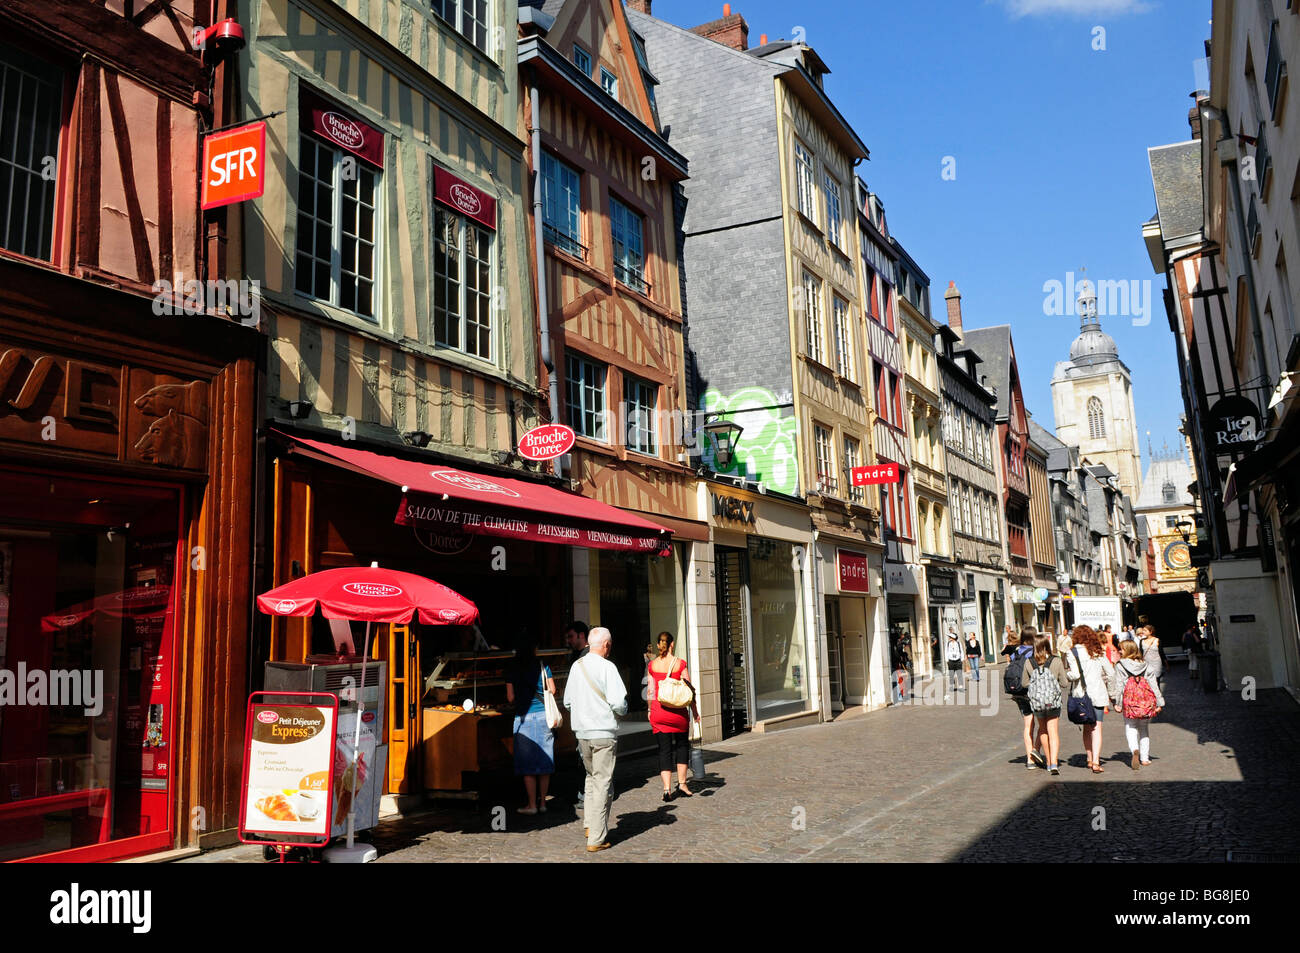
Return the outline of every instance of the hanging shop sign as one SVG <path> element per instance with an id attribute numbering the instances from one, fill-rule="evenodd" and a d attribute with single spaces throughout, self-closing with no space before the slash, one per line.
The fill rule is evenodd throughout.
<path id="1" fill-rule="evenodd" d="M 850 468 L 850 478 L 852 486 L 861 486 L 899 483 L 899 466 L 894 463 L 871 466 Z"/>
<path id="2" fill-rule="evenodd" d="M 261 197 L 265 189 L 265 157 L 266 125 L 263 121 L 208 135 L 203 139 L 201 201 L 201 209 L 206 210 Z"/>
<path id="3" fill-rule="evenodd" d="M 557 458 L 569 452 L 574 445 L 576 437 L 573 428 L 560 424 L 547 424 L 530 429 L 519 438 L 518 449 L 521 456 L 530 461 L 542 461 Z"/>
<path id="4" fill-rule="evenodd" d="M 1243 396 L 1233 395 L 1222 398 L 1210 409 L 1206 419 L 1206 441 L 1211 452 L 1224 454 L 1253 450 L 1260 434 L 1260 414 L 1253 402 Z"/>
<path id="5" fill-rule="evenodd" d="M 870 593 L 870 570 L 868 557 L 864 554 L 858 554 L 843 550 L 837 550 L 837 561 L 839 581 L 839 587 L 842 592 Z"/>
<path id="6" fill-rule="evenodd" d="M 447 206 L 487 227 L 496 230 L 496 199 L 482 190 L 460 179 L 441 167 L 435 167 L 435 199 L 440 203 Z"/>
<path id="7" fill-rule="evenodd" d="M 298 840 L 279 843 L 328 842 L 331 832 L 331 801 L 335 786 L 337 696 L 315 693 L 257 692 L 250 695 L 246 724 L 239 836 L 242 841 L 247 833 L 260 842 L 291 836 Z"/>
<path id="8" fill-rule="evenodd" d="M 930 603 L 951 603 L 956 601 L 956 575 L 949 572 L 938 572 L 931 570 L 926 573 Z"/>
<path id="9" fill-rule="evenodd" d="M 300 95 L 300 128 L 341 149 L 379 168 L 383 168 L 384 133 L 358 117 L 309 90 L 303 89 Z"/>

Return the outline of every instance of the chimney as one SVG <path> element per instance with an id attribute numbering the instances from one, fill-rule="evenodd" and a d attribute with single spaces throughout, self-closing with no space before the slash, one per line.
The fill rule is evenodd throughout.
<path id="1" fill-rule="evenodd" d="M 760 35 L 760 46 L 766 46 L 768 43 L 768 34 L 764 33 Z"/>
<path id="2" fill-rule="evenodd" d="M 652 0 L 626 0 L 626 4 L 627 8 L 643 13 L 648 16 L 652 16 Z"/>
<path id="3" fill-rule="evenodd" d="M 1199 141 L 1202 137 L 1202 122 L 1199 104 L 1189 109 L 1188 120 L 1193 139 Z"/>
<path id="4" fill-rule="evenodd" d="M 963 329 L 962 323 L 961 295 L 954 282 L 951 280 L 944 296 L 946 301 L 949 327 L 961 337 Z"/>
<path id="5" fill-rule="evenodd" d="M 722 18 L 691 28 L 689 32 L 699 35 L 739 51 L 748 50 L 748 25 L 742 15 L 732 13 L 731 4 L 726 2 L 723 7 L 723 14 Z"/>

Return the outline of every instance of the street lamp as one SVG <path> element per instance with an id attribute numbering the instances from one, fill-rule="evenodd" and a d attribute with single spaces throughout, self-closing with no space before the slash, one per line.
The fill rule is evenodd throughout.
<path id="1" fill-rule="evenodd" d="M 1195 528 L 1194 523 L 1185 519 L 1177 522 L 1175 527 L 1182 537 L 1184 543 L 1190 545 L 1190 541 L 1192 533 Z"/>
<path id="2" fill-rule="evenodd" d="M 733 459 L 735 448 L 743 431 L 743 427 L 733 421 L 725 420 L 714 414 L 704 425 L 703 429 L 708 434 L 712 436 L 715 444 L 715 459 L 720 469 L 725 470 L 729 468 Z"/>

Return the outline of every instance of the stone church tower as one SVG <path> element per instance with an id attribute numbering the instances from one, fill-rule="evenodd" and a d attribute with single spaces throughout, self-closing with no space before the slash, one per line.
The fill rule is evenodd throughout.
<path id="1" fill-rule="evenodd" d="M 1078 310 L 1081 320 L 1081 330 L 1070 349 L 1070 360 L 1057 364 L 1051 382 L 1056 435 L 1063 443 L 1078 448 L 1081 456 L 1091 462 L 1104 464 L 1117 475 L 1123 492 L 1133 499 L 1139 498 L 1142 482 L 1142 467 L 1129 368 L 1120 360 L 1114 338 L 1102 331 L 1097 312 L 1097 300 L 1091 282 L 1084 280 L 1079 285 Z"/>

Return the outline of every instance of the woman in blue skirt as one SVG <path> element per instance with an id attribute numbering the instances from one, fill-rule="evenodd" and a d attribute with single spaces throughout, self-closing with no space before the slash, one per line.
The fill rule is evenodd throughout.
<path id="1" fill-rule="evenodd" d="M 546 800 L 550 778 L 554 771 L 554 736 L 547 723 L 543 691 L 555 692 L 555 682 L 551 671 L 536 657 L 535 642 L 526 637 L 517 650 L 510 680 L 507 684 L 507 701 L 514 706 L 514 767 L 516 775 L 522 776 L 528 800 L 527 805 L 518 809 L 519 814 L 530 815 L 546 812 Z"/>

